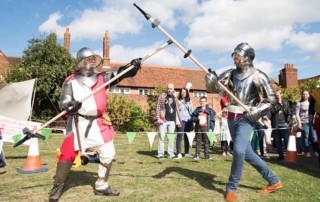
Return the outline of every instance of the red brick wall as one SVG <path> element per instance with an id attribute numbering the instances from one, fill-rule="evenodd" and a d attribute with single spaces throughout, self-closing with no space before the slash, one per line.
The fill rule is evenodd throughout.
<path id="1" fill-rule="evenodd" d="M 0 51 L 0 75 L 5 76 L 7 74 L 10 64 L 10 63 L 6 56 Z"/>

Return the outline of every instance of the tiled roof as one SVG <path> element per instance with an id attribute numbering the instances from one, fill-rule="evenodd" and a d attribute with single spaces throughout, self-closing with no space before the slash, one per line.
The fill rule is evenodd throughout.
<path id="1" fill-rule="evenodd" d="M 14 65 L 19 63 L 20 62 L 22 58 L 21 57 L 17 57 L 9 56 L 7 57 L 8 61 L 9 59 L 10 65 Z"/>
<path id="2" fill-rule="evenodd" d="M 298 84 L 301 84 L 314 79 L 320 79 L 320 75 L 319 75 L 312 77 L 298 80 Z"/>
<path id="3" fill-rule="evenodd" d="M 193 84 L 192 87 L 193 90 L 205 90 L 205 78 L 206 72 L 199 68 L 185 68 L 179 67 L 163 66 L 147 65 L 143 64 L 141 69 L 140 69 L 135 77 L 125 79 L 120 82 L 118 86 L 153 88 L 161 86 L 162 87 L 166 87 L 168 83 L 173 83 L 176 88 L 181 88 L 185 87 L 185 85 L 189 80 Z M 119 63 L 111 62 L 111 68 L 114 69 L 126 64 L 124 63 Z"/>

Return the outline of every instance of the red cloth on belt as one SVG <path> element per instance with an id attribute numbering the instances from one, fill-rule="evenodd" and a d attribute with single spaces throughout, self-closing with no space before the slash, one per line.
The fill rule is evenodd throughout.
<path id="1" fill-rule="evenodd" d="M 228 119 L 235 120 L 242 118 L 244 115 L 243 113 L 236 113 L 228 112 Z"/>

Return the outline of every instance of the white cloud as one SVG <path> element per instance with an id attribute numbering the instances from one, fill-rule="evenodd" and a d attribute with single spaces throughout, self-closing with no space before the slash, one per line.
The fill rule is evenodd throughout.
<path id="1" fill-rule="evenodd" d="M 254 63 L 254 67 L 262 71 L 269 76 L 272 74 L 273 75 L 277 74 L 278 68 L 274 67 L 272 63 L 263 61 L 255 61 Z M 216 69 L 213 70 L 218 74 L 218 75 L 229 69 L 235 69 L 235 66 L 233 65 L 231 66 L 227 66 Z"/>
<path id="2" fill-rule="evenodd" d="M 80 16 L 72 21 L 69 25 L 63 26 L 59 25 L 58 21 L 63 17 L 59 12 L 50 15 L 47 21 L 46 21 L 40 25 L 39 30 L 40 33 L 49 33 L 55 31 L 60 38 L 62 38 L 66 27 L 69 27 L 72 34 L 71 40 L 101 40 L 104 34 L 107 29 L 111 38 L 116 39 L 118 34 L 137 34 L 140 30 L 142 26 L 132 14 L 132 11 L 125 7 L 121 8 L 115 7 L 110 7 L 106 5 L 98 9 L 88 9 L 84 10 Z"/>
<path id="3" fill-rule="evenodd" d="M 51 14 L 49 17 L 49 19 L 40 25 L 38 30 L 39 30 L 40 33 L 49 33 L 53 32 L 57 33 L 58 36 L 60 36 L 59 32 L 60 33 L 61 33 L 63 37 L 63 33 L 65 30 L 65 28 L 59 25 L 58 25 L 57 21 L 58 21 L 64 16 L 58 12 L 55 13 Z"/>
<path id="4" fill-rule="evenodd" d="M 130 62 L 132 59 L 141 57 L 142 58 L 149 54 L 154 52 L 157 48 L 161 46 L 163 44 L 157 43 L 156 43 L 149 46 L 136 48 L 126 47 L 125 47 L 121 45 L 115 45 L 110 48 L 110 57 L 112 61 Z M 181 66 L 182 62 L 181 60 L 182 60 L 175 52 L 170 49 L 165 48 L 167 49 L 163 49 L 154 55 L 144 62 L 146 64 L 158 65 L 167 66 Z"/>
<path id="5" fill-rule="evenodd" d="M 101 40 L 106 30 L 108 30 L 110 36 L 114 41 L 119 35 L 130 34 L 136 34 L 140 32 L 143 25 L 145 25 L 145 20 L 141 13 L 133 6 L 132 1 L 126 0 L 122 1 L 103 1 L 100 8 L 90 9 L 90 8 L 83 11 L 80 16 L 69 23 L 70 24 L 64 26 L 60 25 L 58 21 L 62 19 L 63 15 L 58 12 L 51 14 L 47 20 L 39 26 L 39 33 L 49 33 L 53 31 L 57 33 L 58 37 L 62 38 L 66 27 L 69 27 L 72 34 L 71 41 L 88 40 Z M 196 0 L 189 1 L 187 2 L 183 0 L 162 0 L 161 2 L 153 0 L 149 1 L 143 1 L 136 1 L 139 6 L 152 14 L 153 19 L 160 18 L 161 16 L 161 22 L 170 28 L 174 28 L 179 23 L 187 23 L 191 21 L 196 14 L 199 7 Z"/>
<path id="6" fill-rule="evenodd" d="M 283 46 L 284 42 L 294 35 L 293 30 L 297 28 L 297 24 L 311 23 L 316 21 L 320 21 L 320 15 L 318 15 L 318 9 L 320 6 L 320 1 L 314 0 L 308 2 L 296 0 L 270 0 L 266 1 L 246 0 L 239 1 L 229 0 L 213 0 L 202 3 L 202 15 L 197 16 L 194 21 L 190 26 L 190 31 L 186 41 L 188 46 L 202 50 L 221 51 L 227 51 L 234 48 L 235 45 L 245 41 L 250 43 L 255 49 L 263 49 L 275 51 L 280 50 Z"/>
<path id="7" fill-rule="evenodd" d="M 318 33 L 308 34 L 304 32 L 300 32 L 298 33 L 293 35 L 290 39 L 290 43 L 293 45 L 297 46 L 304 51 L 320 53 L 320 33 Z"/>
<path id="8" fill-rule="evenodd" d="M 274 67 L 272 63 L 263 61 L 258 61 L 254 62 L 254 67 L 261 70 L 262 71 L 269 76 L 272 74 L 273 74 L 277 73 L 277 69 L 279 68 Z"/>

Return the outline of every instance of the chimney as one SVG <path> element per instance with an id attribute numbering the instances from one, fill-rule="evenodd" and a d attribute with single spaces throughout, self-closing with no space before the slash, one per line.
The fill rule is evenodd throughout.
<path id="1" fill-rule="evenodd" d="M 298 85 L 297 73 L 297 69 L 295 68 L 293 64 L 284 64 L 284 68 L 280 70 L 279 79 L 279 83 L 281 87 L 286 88 L 290 88 L 295 86 Z"/>
<path id="2" fill-rule="evenodd" d="M 110 68 L 110 58 L 109 53 L 110 45 L 110 41 L 108 33 L 108 30 L 107 32 L 106 30 L 105 35 L 103 39 L 103 68 Z"/>
<path id="3" fill-rule="evenodd" d="M 69 29 L 67 26 L 66 31 L 64 34 L 64 48 L 68 51 L 66 52 L 70 52 L 70 36 Z"/>

